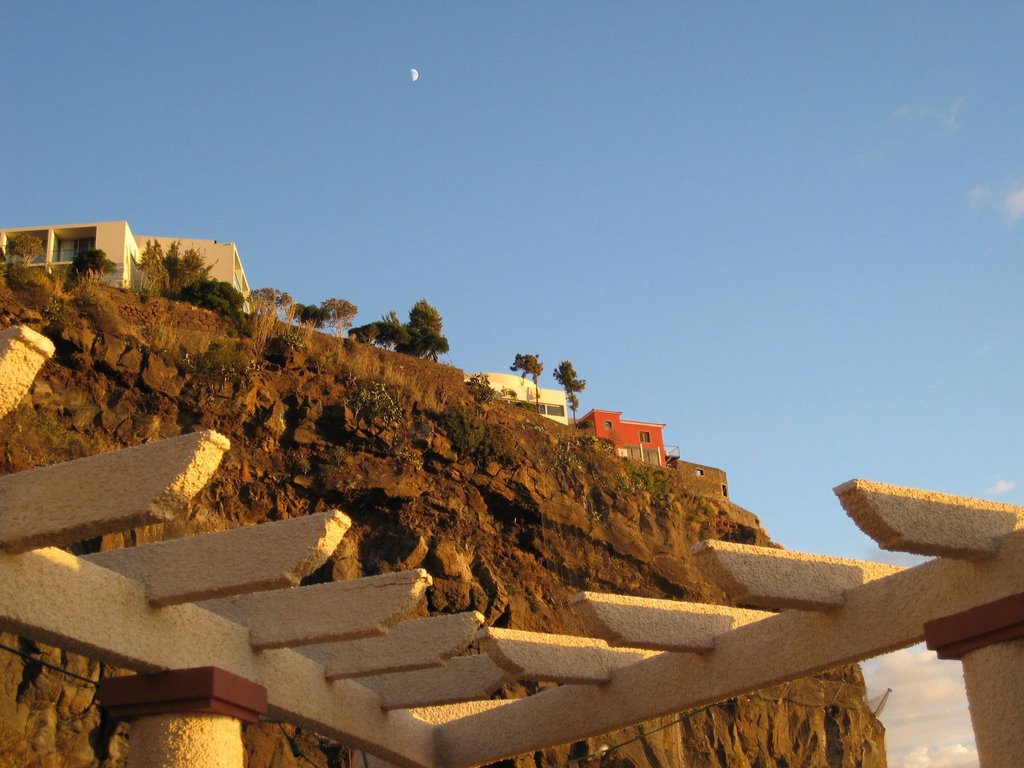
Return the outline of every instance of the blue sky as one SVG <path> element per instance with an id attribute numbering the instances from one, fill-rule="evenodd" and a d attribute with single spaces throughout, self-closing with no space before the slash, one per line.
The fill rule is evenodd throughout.
<path id="1" fill-rule="evenodd" d="M 1 53 L 0 226 L 127 219 L 135 232 L 234 240 L 254 286 L 273 285 L 308 303 L 336 295 L 357 303 L 362 323 L 426 297 L 444 314 L 452 362 L 465 370 L 506 370 L 516 352 L 539 353 L 549 372 L 567 357 L 588 382 L 581 406 L 622 410 L 626 418 L 667 422 L 666 437 L 688 459 L 727 469 L 734 500 L 759 515 L 772 535 L 789 548 L 856 557 L 872 556 L 873 545 L 846 520 L 830 490 L 852 476 L 1024 503 L 1021 288 L 1024 281 L 1024 78 L 1024 4 L 902 2 L 845 4 L 627 3 L 186 3 L 164 4 L 5 3 Z"/>

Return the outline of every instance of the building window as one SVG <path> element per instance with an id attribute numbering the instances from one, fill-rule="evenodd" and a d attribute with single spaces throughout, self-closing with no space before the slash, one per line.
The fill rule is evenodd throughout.
<path id="1" fill-rule="evenodd" d="M 701 468 L 697 468 L 696 471 L 696 475 L 699 476 L 703 476 L 705 471 Z"/>
<path id="2" fill-rule="evenodd" d="M 728 497 L 727 485 L 723 484 L 722 485 L 722 490 L 723 496 Z"/>
<path id="3" fill-rule="evenodd" d="M 95 238 L 70 238 L 68 239 L 57 239 L 54 256 L 54 262 L 69 262 L 74 260 L 75 256 L 84 251 L 91 250 L 95 247 Z"/>
<path id="4" fill-rule="evenodd" d="M 652 442 L 650 432 L 644 431 L 639 431 L 639 441 L 642 443 L 648 443 Z"/>
<path id="5" fill-rule="evenodd" d="M 605 429 L 610 431 L 612 428 L 612 422 L 609 420 L 603 420 L 603 425 Z"/>
<path id="6" fill-rule="evenodd" d="M 565 406 L 540 404 L 538 407 L 538 413 L 554 416 L 563 417 L 565 416 Z"/>

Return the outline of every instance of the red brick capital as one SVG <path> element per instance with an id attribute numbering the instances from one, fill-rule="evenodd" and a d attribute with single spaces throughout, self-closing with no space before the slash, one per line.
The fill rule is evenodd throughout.
<path id="1" fill-rule="evenodd" d="M 263 686 L 216 667 L 196 668 L 104 679 L 100 681 L 97 694 L 103 707 L 113 716 L 123 718 L 172 713 L 198 713 L 226 715 L 247 722 L 256 722 L 267 710 L 267 692 Z"/>
<path id="2" fill-rule="evenodd" d="M 1024 639 L 1024 592 L 946 617 L 924 623 L 924 631 L 927 647 L 936 651 L 940 659 L 961 659 L 966 653 L 997 643 Z"/>

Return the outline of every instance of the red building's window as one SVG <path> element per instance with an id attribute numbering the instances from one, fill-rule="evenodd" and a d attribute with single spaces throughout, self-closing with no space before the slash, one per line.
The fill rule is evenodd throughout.
<path id="1" fill-rule="evenodd" d="M 639 441 L 643 443 L 651 443 L 651 438 L 650 433 L 646 431 L 639 431 Z"/>

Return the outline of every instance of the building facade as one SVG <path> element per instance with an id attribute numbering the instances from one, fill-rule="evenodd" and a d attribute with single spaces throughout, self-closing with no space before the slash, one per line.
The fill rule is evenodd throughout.
<path id="1" fill-rule="evenodd" d="M 686 487 L 701 495 L 714 497 L 729 498 L 727 473 L 722 469 L 670 458 L 669 465 L 684 474 Z"/>
<path id="2" fill-rule="evenodd" d="M 16 234 L 28 234 L 41 240 L 44 252 L 29 265 L 49 269 L 66 269 L 79 252 L 94 249 L 102 250 L 117 269 L 105 279 L 109 283 L 127 288 L 142 288 L 143 277 L 139 267 L 139 260 L 148 240 L 156 241 L 166 250 L 173 242 L 180 241 L 182 250 L 196 249 L 210 267 L 209 278 L 229 283 L 247 298 L 250 288 L 235 244 L 202 239 L 134 235 L 126 221 L 81 224 L 0 228 L 0 246 L 6 254 L 9 239 Z"/>
<path id="3" fill-rule="evenodd" d="M 535 386 L 533 382 L 520 375 L 508 373 L 483 373 L 487 378 L 490 385 L 500 396 L 507 400 L 527 403 L 537 407 L 538 412 L 545 417 L 562 424 L 568 425 L 565 391 Z"/>
<path id="4" fill-rule="evenodd" d="M 626 420 L 621 418 L 622 412 L 593 409 L 577 421 L 578 426 L 589 425 L 596 437 L 610 441 L 620 456 L 660 466 L 665 466 L 667 459 L 663 435 L 664 424 Z"/>

